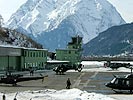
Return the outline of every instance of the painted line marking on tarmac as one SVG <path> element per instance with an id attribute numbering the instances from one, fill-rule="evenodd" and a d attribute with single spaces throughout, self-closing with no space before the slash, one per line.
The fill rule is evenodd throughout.
<path id="1" fill-rule="evenodd" d="M 81 81 L 81 77 L 86 73 L 81 73 L 81 75 L 80 75 L 72 86 L 73 87 L 78 87 Z M 82 88 L 84 87 L 88 87 L 87 86 L 91 80 L 92 79 L 89 79 L 84 83 Z M 99 72 L 95 72 L 90 78 L 92 78 L 96 77 L 96 76 L 98 73 Z"/>
<path id="2" fill-rule="evenodd" d="M 87 87 L 87 86 L 91 80 L 92 79 L 88 79 L 83 86 L 83 87 Z M 92 78 L 96 77 L 96 76 L 98 73 L 99 72 L 95 72 L 90 78 Z"/>
<path id="3" fill-rule="evenodd" d="M 78 87 L 80 83 L 81 79 L 81 77 L 86 73 L 81 73 L 81 75 L 80 75 L 72 86 L 73 87 Z"/>

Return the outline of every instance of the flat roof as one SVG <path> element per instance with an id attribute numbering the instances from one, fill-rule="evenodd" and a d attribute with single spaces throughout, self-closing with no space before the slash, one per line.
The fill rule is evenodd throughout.
<path id="1" fill-rule="evenodd" d="M 54 60 L 49 60 L 51 61 L 47 61 L 47 63 L 69 63 L 71 61 L 66 61 Z"/>
<path id="2" fill-rule="evenodd" d="M 21 49 L 25 47 L 12 46 L 13 45 L 0 45 L 0 47 L 11 48 L 15 48 L 19 49 L 22 48 Z"/>
<path id="3" fill-rule="evenodd" d="M 23 49 L 36 50 L 46 50 L 48 49 L 43 49 L 31 48 L 21 47 L 9 45 L 0 45 L 0 47 L 6 48 L 10 48 L 19 49 Z"/>
<path id="4" fill-rule="evenodd" d="M 70 50 L 75 51 L 79 49 L 70 49 L 66 48 L 68 49 L 55 49 L 58 50 L 70 51 Z"/>
<path id="5" fill-rule="evenodd" d="M 22 49 L 26 49 L 29 50 L 27 49 L 32 50 L 43 50 L 47 51 L 47 49 L 43 49 L 31 48 L 25 48 L 25 47 Z"/>

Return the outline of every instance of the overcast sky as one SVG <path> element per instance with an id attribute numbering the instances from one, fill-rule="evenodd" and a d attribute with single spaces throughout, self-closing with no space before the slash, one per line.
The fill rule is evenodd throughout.
<path id="1" fill-rule="evenodd" d="M 124 20 L 128 23 L 133 22 L 133 0 L 107 0 L 113 4 L 114 7 L 115 5 L 115 7 L 119 13 L 120 13 Z"/>
<path id="2" fill-rule="evenodd" d="M 124 20 L 128 23 L 133 22 L 133 0 L 107 0 L 110 2 L 114 5 L 119 13 L 120 13 Z M 21 5 L 27 1 L 28 0 L 0 0 L 0 13 L 3 17 L 5 21 L 6 21 L 10 18 L 11 14 L 15 12 Z"/>

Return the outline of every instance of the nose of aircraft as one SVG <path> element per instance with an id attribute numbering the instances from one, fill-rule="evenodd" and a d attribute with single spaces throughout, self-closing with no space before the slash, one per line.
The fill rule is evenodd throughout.
<path id="1" fill-rule="evenodd" d="M 110 87 L 111 83 L 106 83 L 105 85 L 106 87 Z"/>

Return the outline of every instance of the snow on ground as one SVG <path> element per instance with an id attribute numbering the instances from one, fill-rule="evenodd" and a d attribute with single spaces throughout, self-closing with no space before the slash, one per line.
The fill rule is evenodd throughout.
<path id="1" fill-rule="evenodd" d="M 82 61 L 82 63 L 84 66 L 83 71 L 90 72 L 90 71 L 94 72 L 92 71 L 105 72 L 111 72 L 109 71 L 114 72 L 131 72 L 131 69 L 123 67 L 121 67 L 116 70 L 112 70 L 111 68 L 107 68 L 107 66 L 105 69 L 104 65 L 105 61 L 100 62 L 96 61 Z M 133 65 L 133 62 L 119 62 L 121 61 L 117 62 L 118 63 L 129 63 Z"/>
<path id="2" fill-rule="evenodd" d="M 128 95 L 124 94 L 114 94 L 112 95 L 108 95 L 111 97 L 115 98 L 117 100 L 133 100 L 133 95 L 131 94 L 126 94 Z"/>
<path id="3" fill-rule="evenodd" d="M 103 66 L 104 64 L 104 60 L 103 62 L 93 61 L 82 61 L 81 64 L 86 65 L 92 65 Z"/>
<path id="4" fill-rule="evenodd" d="M 67 90 L 68 89 L 58 90 L 59 91 L 50 89 L 45 90 L 35 91 L 29 91 L 21 92 L 17 93 L 17 96 L 16 95 L 17 100 L 117 100 L 112 98 L 111 98 L 107 96 L 100 94 L 93 93 L 89 93 L 85 91 L 82 91 L 78 89 L 74 88 L 75 89 L 71 89 Z M 10 94 L 5 94 L 6 96 L 6 100 L 14 100 L 14 98 L 16 94 L 16 93 L 8 93 Z M 2 95 L 4 94 L 0 93 L 0 97 L 2 97 Z"/>
<path id="5" fill-rule="evenodd" d="M 92 65 L 103 66 L 106 61 L 82 61 L 81 63 L 84 65 Z M 112 63 L 116 63 L 114 62 L 119 63 L 129 63 L 133 65 L 133 62 L 131 61 L 111 61 Z"/>

